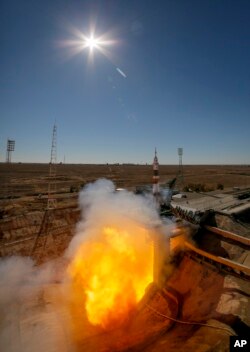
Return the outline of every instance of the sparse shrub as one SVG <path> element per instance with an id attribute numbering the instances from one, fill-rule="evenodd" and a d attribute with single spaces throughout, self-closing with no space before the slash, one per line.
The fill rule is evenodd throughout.
<path id="1" fill-rule="evenodd" d="M 224 185 L 220 183 L 217 184 L 217 189 L 219 190 L 223 190 L 224 189 Z"/>
<path id="2" fill-rule="evenodd" d="M 78 191 L 77 187 L 76 187 L 72 185 L 71 187 L 70 185 L 70 193 L 73 193 Z"/>
<path id="3" fill-rule="evenodd" d="M 184 191 L 191 192 L 207 192 L 211 190 L 212 190 L 214 189 L 210 189 L 206 184 L 200 184 L 202 183 L 193 184 L 191 183 L 189 184 L 184 187 Z"/>

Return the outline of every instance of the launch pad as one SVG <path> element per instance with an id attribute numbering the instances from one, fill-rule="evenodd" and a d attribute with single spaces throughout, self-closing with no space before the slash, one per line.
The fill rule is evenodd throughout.
<path id="1" fill-rule="evenodd" d="M 192 250 L 183 249 L 164 266 L 164 260 L 168 255 L 167 251 L 168 245 L 162 240 L 157 243 L 154 267 L 154 283 L 148 286 L 145 294 L 125 324 L 117 328 L 106 331 L 90 324 L 86 316 L 84 305 L 77 304 L 65 298 L 65 283 L 62 278 L 67 266 L 65 262 L 60 262 L 61 255 L 67 247 L 75 231 L 75 226 L 80 217 L 80 210 L 76 207 L 77 192 L 60 192 L 60 181 L 65 188 L 65 176 L 59 175 L 57 182 L 57 208 L 53 210 L 53 218 L 49 226 L 49 235 L 44 246 L 45 235 L 41 234 L 38 247 L 34 257 L 38 256 L 48 263 L 54 258 L 57 263 L 53 279 L 39 284 L 35 290 L 27 285 L 21 298 L 13 299 L 7 304 L 1 306 L 2 317 L 1 324 L 1 346 L 8 346 L 9 351 L 38 351 L 42 350 L 81 351 L 163 351 L 167 350 L 171 352 L 180 350 L 207 351 L 216 345 L 218 349 L 228 344 L 230 334 L 249 333 L 249 282 L 242 277 L 226 270 L 223 263 L 217 263 L 211 259 L 212 255 L 236 262 L 246 267 L 249 250 L 241 247 L 216 234 L 202 232 L 194 239 L 205 254 L 196 253 Z M 1 253 L 4 258 L 14 254 L 21 254 L 28 256 L 38 230 L 41 226 L 44 206 L 47 201 L 45 194 L 25 195 L 25 190 L 19 188 L 15 198 L 9 199 L 2 197 L 3 210 L 1 222 Z M 214 219 L 219 227 L 247 237 L 247 227 L 233 220 L 232 216 L 220 211 L 215 214 Z M 180 208 L 190 199 L 176 200 Z M 111 171 L 115 174 L 114 170 L 121 175 L 121 167 L 116 165 Z M 12 196 L 18 180 L 13 178 L 9 185 L 14 185 Z M 148 169 L 149 179 L 152 174 L 152 165 Z M 217 203 L 219 198 L 209 197 Z M 203 204 L 197 197 L 195 203 Z M 161 167 L 161 178 L 165 177 Z M 163 266 L 164 276 L 159 270 Z M 205 257 L 207 252 L 210 256 L 207 260 Z M 20 183 L 26 184 L 21 177 Z M 135 166 L 128 166 L 129 171 Z M 40 187 L 36 179 L 36 187 Z M 179 236 L 175 238 L 178 244 Z M 133 177 L 130 177 L 131 186 Z"/>

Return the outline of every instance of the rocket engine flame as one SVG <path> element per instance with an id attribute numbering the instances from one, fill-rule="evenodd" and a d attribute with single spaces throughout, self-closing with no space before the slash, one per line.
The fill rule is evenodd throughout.
<path id="1" fill-rule="evenodd" d="M 106 329 L 116 327 L 126 322 L 134 309 L 143 296 L 147 287 L 153 280 L 153 243 L 150 229 L 146 221 L 157 220 L 156 211 L 152 216 L 152 211 L 143 199 L 128 192 L 121 194 L 101 190 L 99 199 L 92 188 L 82 195 L 87 203 L 87 215 L 83 224 L 79 227 L 77 236 L 73 242 L 74 249 L 71 261 L 68 268 L 68 272 L 74 292 L 74 296 L 80 298 L 80 304 L 84 305 L 87 317 L 91 324 Z M 132 204 L 135 211 L 141 210 L 139 222 L 130 217 Z M 90 192 L 94 205 L 90 205 L 88 196 Z M 107 187 L 107 181 L 102 181 Z"/>
<path id="2" fill-rule="evenodd" d="M 136 224 L 130 224 L 131 228 L 129 232 L 125 229 L 112 227 L 104 227 L 98 240 L 87 242 L 81 245 L 69 267 L 68 271 L 74 282 L 77 282 L 76 289 L 82 291 L 83 300 L 85 299 L 85 308 L 89 322 L 95 325 L 99 325 L 105 328 L 118 325 L 126 321 L 130 313 L 143 296 L 146 288 L 153 280 L 153 244 L 147 240 L 148 235 L 146 230 L 137 226 Z"/>

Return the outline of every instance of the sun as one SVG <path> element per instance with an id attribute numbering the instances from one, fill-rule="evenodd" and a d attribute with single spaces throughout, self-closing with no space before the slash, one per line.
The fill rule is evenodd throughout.
<path id="1" fill-rule="evenodd" d="M 98 48 L 98 45 L 102 43 L 100 41 L 99 39 L 94 37 L 94 35 L 89 36 L 91 37 L 85 39 L 84 42 L 85 47 L 87 47 L 91 50 L 95 49 L 93 48 Z"/>
<path id="2" fill-rule="evenodd" d="M 88 35 L 85 34 L 76 28 L 72 27 L 70 31 L 73 35 L 72 39 L 65 40 L 58 42 L 59 47 L 69 48 L 67 55 L 68 59 L 69 58 L 82 52 L 87 50 L 89 61 L 93 61 L 94 53 L 98 52 L 102 54 L 112 62 L 112 55 L 110 51 L 109 52 L 109 47 L 114 46 L 112 45 L 117 44 L 117 40 L 111 39 L 111 32 L 107 32 L 97 36 L 94 26 L 90 31 Z"/>

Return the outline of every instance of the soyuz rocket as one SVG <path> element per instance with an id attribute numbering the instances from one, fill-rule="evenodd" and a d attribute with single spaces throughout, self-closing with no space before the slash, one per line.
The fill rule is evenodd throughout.
<path id="1" fill-rule="evenodd" d="M 157 151 L 155 147 L 155 154 L 153 162 L 153 195 L 155 195 L 156 196 L 160 194 L 159 183 L 159 164 L 158 162 Z"/>

